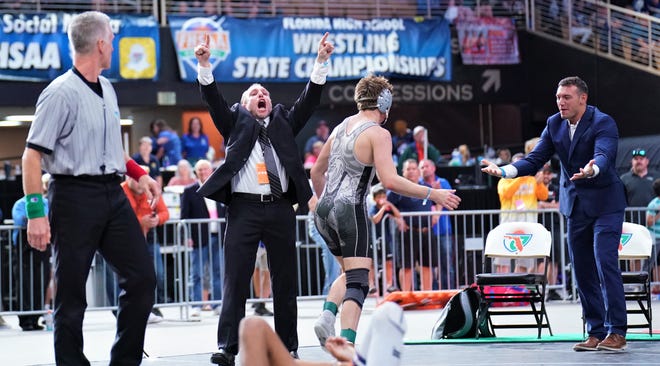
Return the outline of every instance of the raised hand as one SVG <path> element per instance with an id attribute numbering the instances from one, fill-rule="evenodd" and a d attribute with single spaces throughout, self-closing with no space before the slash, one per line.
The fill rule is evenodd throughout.
<path id="1" fill-rule="evenodd" d="M 326 32 L 320 41 L 318 47 L 317 62 L 321 63 L 325 63 L 330 57 L 330 56 L 334 50 L 334 45 L 326 40 L 330 33 Z"/>
<path id="2" fill-rule="evenodd" d="M 595 160 L 591 159 L 584 168 L 580 168 L 580 172 L 579 173 L 575 173 L 570 179 L 571 181 L 576 180 L 590 178 L 594 176 L 595 172 L 593 166 L 595 162 Z"/>
<path id="3" fill-rule="evenodd" d="M 501 170 L 496 164 L 485 159 L 481 160 L 481 165 L 485 165 L 486 166 L 480 170 L 485 173 L 493 176 L 500 177 L 502 176 L 501 171 Z"/>
<path id="4" fill-rule="evenodd" d="M 210 35 L 207 33 L 205 33 L 203 42 L 195 47 L 194 50 L 195 57 L 196 57 L 200 66 L 205 67 L 209 67 L 211 66 L 209 61 L 210 57 L 210 50 L 209 46 L 210 40 Z"/>
<path id="5" fill-rule="evenodd" d="M 431 199 L 437 204 L 449 210 L 453 210 L 457 208 L 461 200 L 458 196 L 454 194 L 456 190 L 442 189 L 433 189 L 431 193 Z"/>

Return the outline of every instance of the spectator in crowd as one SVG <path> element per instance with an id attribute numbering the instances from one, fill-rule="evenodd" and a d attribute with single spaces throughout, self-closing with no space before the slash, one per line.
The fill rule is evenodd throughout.
<path id="1" fill-rule="evenodd" d="M 562 253 L 562 245 L 563 239 L 561 235 L 560 222 L 562 219 L 557 212 L 539 213 L 539 221 L 547 228 L 551 231 L 553 243 L 550 260 L 550 266 L 547 271 L 548 281 L 548 285 L 552 286 L 557 284 Z M 555 178 L 551 163 L 547 162 L 543 167 L 541 171 L 543 178 L 543 183 L 548 189 L 548 196 L 546 200 L 539 199 L 538 204 L 538 209 L 551 209 L 555 210 L 559 208 L 559 184 Z M 554 289 L 548 289 L 546 297 L 547 300 L 561 300 L 563 297 Z M 540 268 L 540 272 L 543 272 L 544 268 Z M 563 277 L 562 281 L 567 281 Z"/>
<path id="2" fill-rule="evenodd" d="M 197 302 L 202 301 L 202 280 L 205 268 L 208 268 L 211 280 L 211 300 L 222 300 L 223 272 L 223 253 L 220 243 L 220 235 L 222 231 L 217 221 L 201 223 L 192 223 L 190 229 L 191 237 L 187 245 L 194 250 L 190 253 L 191 264 L 190 281 L 192 285 L 190 296 L 191 300 Z M 186 186 L 181 197 L 181 219 L 208 219 L 215 220 L 226 216 L 226 207 L 220 203 L 204 197 L 196 191 L 207 182 L 213 171 L 209 160 L 201 159 L 195 164 L 195 172 L 199 180 L 190 185 Z M 201 315 L 201 305 L 194 305 L 191 315 L 196 317 Z M 218 304 L 213 304 L 214 313 L 219 314 L 220 309 Z"/>
<path id="3" fill-rule="evenodd" d="M 19 305 L 19 311 L 31 311 L 43 309 L 48 303 L 45 299 L 51 279 L 51 267 L 50 263 L 51 249 L 49 244 L 44 252 L 32 248 L 27 241 L 26 229 L 27 223 L 26 198 L 25 196 L 15 202 L 12 209 L 12 218 L 15 226 L 20 226 L 22 230 L 14 230 L 12 234 L 13 244 L 19 251 L 20 264 L 19 271 L 16 275 L 21 284 L 16 287 L 20 288 Z M 43 326 L 38 324 L 39 314 L 18 315 L 19 325 L 23 331 L 43 330 Z M 47 196 L 50 174 L 45 173 L 41 178 L 45 216 L 49 214 L 49 208 Z"/>
<path id="4" fill-rule="evenodd" d="M 148 250 L 156 272 L 156 302 L 162 304 L 166 302 L 164 295 L 165 291 L 164 262 L 161 253 L 161 247 L 155 229 L 158 226 L 162 226 L 169 218 L 169 211 L 161 195 L 154 208 L 152 208 L 144 189 L 140 186 L 136 180 L 127 176 L 125 181 L 121 183 L 121 186 L 140 225 L 145 236 Z M 117 306 L 120 293 L 118 282 L 118 278 L 109 265 L 105 263 L 105 287 L 107 299 L 110 306 Z M 157 307 L 153 307 L 148 319 L 148 323 L 160 323 L 163 319 L 163 314 Z M 149 173 L 149 166 L 140 166 L 145 172 Z M 116 310 L 112 312 L 116 316 Z"/>
<path id="5" fill-rule="evenodd" d="M 383 274 L 386 284 L 385 292 L 394 292 L 399 290 L 395 276 L 394 266 L 395 258 L 395 233 L 398 228 L 403 229 L 403 221 L 400 213 L 396 206 L 387 200 L 387 192 L 381 183 L 372 186 L 371 192 L 374 203 L 369 209 L 369 216 L 373 224 L 375 233 L 374 241 L 380 250 L 381 247 L 385 252 L 385 261 L 383 270 Z M 382 219 L 386 219 L 386 227 L 381 224 Z M 383 256 L 379 254 L 377 257 L 380 260 Z"/>
<path id="6" fill-rule="evenodd" d="M 645 5 L 648 10 L 649 14 L 657 18 L 660 17 L 660 0 L 646 0 L 646 1 Z"/>
<path id="7" fill-rule="evenodd" d="M 148 166 L 149 170 L 149 176 L 156 180 L 161 187 L 163 186 L 163 181 L 162 176 L 160 170 L 160 163 L 157 157 L 151 153 L 153 149 L 153 141 L 149 136 L 145 136 L 140 139 L 139 144 L 139 148 L 138 153 L 136 153 L 131 157 L 135 160 L 137 164 L 141 165 Z"/>
<path id="8" fill-rule="evenodd" d="M 293 357 L 297 358 L 298 341 L 297 330 L 297 319 L 295 242 L 296 232 L 294 204 L 307 202 L 312 193 L 293 137 L 301 131 L 318 105 L 329 68 L 327 62 L 335 47 L 327 40 L 330 33 L 325 33 L 319 41 L 317 56 L 310 73 L 310 80 L 297 100 L 289 110 L 281 104 L 273 105 L 269 91 L 260 84 L 253 84 L 243 93 L 240 103 L 229 106 L 214 80 L 210 61 L 209 35 L 194 49 L 198 63 L 198 79 L 202 96 L 220 133 L 232 143 L 225 161 L 199 190 L 199 195 L 228 203 L 227 226 L 225 232 L 226 267 L 224 288 L 225 294 L 218 326 L 218 351 L 212 354 L 210 362 L 223 365 L 233 365 L 239 349 L 238 340 L 238 324 L 245 314 L 245 304 L 258 244 L 262 240 L 269 253 L 276 331 Z"/>
<path id="9" fill-rule="evenodd" d="M 324 144 L 324 142 L 320 141 L 316 141 L 312 146 L 312 152 L 305 158 L 304 167 L 307 170 L 311 169 L 311 168 L 317 160 L 321 150 Z"/>
<path id="10" fill-rule="evenodd" d="M 471 153 L 469 148 L 467 144 L 463 144 L 458 146 L 458 148 L 460 156 L 460 166 L 472 166 L 476 163 L 475 159 L 471 157 Z"/>
<path id="11" fill-rule="evenodd" d="M 193 167 L 198 160 L 207 158 L 207 154 L 209 150 L 209 140 L 207 135 L 203 131 L 203 126 L 200 118 L 195 116 L 189 120 L 188 127 L 188 132 L 182 136 L 182 157 L 186 159 Z"/>
<path id="12" fill-rule="evenodd" d="M 320 120 L 317 124 L 317 126 L 315 131 L 315 135 L 312 136 L 306 141 L 304 149 L 304 158 L 306 162 L 310 155 L 314 155 L 314 144 L 318 142 L 324 143 L 328 140 L 330 130 L 325 120 Z"/>
<path id="13" fill-rule="evenodd" d="M 393 123 L 392 146 L 392 153 L 395 163 L 398 163 L 398 159 L 399 157 L 409 145 L 414 143 L 413 132 L 408 126 L 408 122 L 403 119 L 398 119 Z"/>
<path id="14" fill-rule="evenodd" d="M 589 6 L 585 0 L 576 0 L 570 3 L 572 7 L 572 12 L 570 34 L 571 40 L 576 39 L 582 44 L 587 45 L 593 33 L 594 10 Z"/>
<path id="15" fill-rule="evenodd" d="M 197 179 L 195 175 L 192 167 L 190 163 L 185 159 L 181 159 L 177 164 L 177 169 L 175 173 L 175 176 L 170 179 L 167 186 L 188 186 L 196 182 Z"/>
<path id="16" fill-rule="evenodd" d="M 487 166 L 481 171 L 494 176 L 510 178 L 535 174 L 555 153 L 561 161 L 560 200 L 560 212 L 567 217 L 569 252 L 579 294 L 588 338 L 572 347 L 576 351 L 594 351 L 603 350 L 620 352 L 626 349 L 627 316 L 626 305 L 621 273 L 618 261 L 618 251 L 626 203 L 624 187 L 616 173 L 615 160 L 618 144 L 618 130 L 614 119 L 587 103 L 588 85 L 578 77 L 568 77 L 559 81 L 555 97 L 559 113 L 549 117 L 540 141 L 528 156 L 510 165 L 500 167 L 486 160 L 481 162 Z"/>
<path id="17" fill-rule="evenodd" d="M 452 230 L 451 217 L 447 215 L 440 215 L 432 228 L 433 242 L 438 243 L 440 256 L 440 261 L 439 266 L 434 268 L 434 277 L 438 282 L 440 289 L 449 289 L 456 284 L 451 281 L 455 278 L 454 255 L 454 251 L 452 239 Z M 452 189 L 451 185 L 447 179 L 436 176 L 436 165 L 430 160 L 426 159 L 419 162 L 419 168 L 421 175 L 418 183 L 435 189 Z M 435 205 L 433 211 L 447 211 L 443 207 Z"/>
<path id="18" fill-rule="evenodd" d="M 156 150 L 155 156 L 160 160 L 162 167 L 168 167 L 177 164 L 181 159 L 181 153 L 182 149 L 181 145 L 181 141 L 176 131 L 175 131 L 162 119 L 157 119 L 151 122 L 151 130 L 155 140 L 154 146 Z"/>
<path id="19" fill-rule="evenodd" d="M 399 284 L 402 291 L 414 291 L 413 272 L 419 265 L 420 290 L 432 290 L 433 275 L 432 268 L 438 267 L 437 258 L 437 246 L 432 240 L 432 228 L 438 221 L 438 216 L 424 217 L 414 216 L 412 217 L 405 217 L 402 232 L 403 241 L 401 247 L 401 269 L 399 273 Z M 386 198 L 401 212 L 432 212 L 434 203 L 426 199 L 404 196 L 394 192 L 389 192 Z M 403 177 L 411 182 L 418 183 L 420 179 L 420 172 L 417 160 L 409 159 L 403 163 Z"/>
<path id="20" fill-rule="evenodd" d="M 499 179 L 497 188 L 501 206 L 500 223 L 521 221 L 526 222 L 538 222 L 538 214 L 534 212 L 525 212 L 531 210 L 536 210 L 538 207 L 538 200 L 548 200 L 548 188 L 544 183 L 542 171 L 538 171 L 535 176 L 523 176 L 512 179 Z M 536 268 L 535 259 L 516 259 L 516 265 L 515 272 L 529 272 Z M 507 258 L 494 258 L 495 272 L 509 272 L 510 268 L 510 260 Z M 524 158 L 523 153 L 516 153 L 512 159 L 512 164 Z"/>
<path id="21" fill-rule="evenodd" d="M 403 162 L 410 159 L 417 161 L 420 161 L 424 159 L 428 159 L 433 161 L 437 165 L 441 162 L 442 157 L 438 149 L 428 141 L 428 132 L 426 128 L 422 126 L 416 126 L 413 131 L 414 143 L 408 145 L 399 157 L 398 166 L 398 171 L 400 175 L 403 171 Z M 426 156 L 425 153 L 425 148 L 426 150 Z"/>
<path id="22" fill-rule="evenodd" d="M 311 177 L 315 192 L 322 192 L 314 214 L 317 227 L 334 255 L 338 257 L 345 271 L 345 292 L 341 317 L 341 335 L 354 342 L 364 299 L 369 291 L 369 271 L 373 265 L 370 253 L 369 228 L 367 222 L 366 199 L 369 192 L 366 188 L 376 172 L 383 185 L 392 191 L 416 197 L 424 197 L 452 209 L 458 206 L 460 199 L 449 190 L 436 190 L 416 184 L 397 175 L 391 156 L 391 134 L 379 125 L 387 120 L 392 101 L 392 85 L 383 77 L 368 74 L 356 84 L 354 97 L 359 113 L 348 117 L 334 129 L 311 172 Z M 315 324 L 315 331 L 322 346 L 328 336 L 334 335 L 334 325 L 338 304 L 326 301 L 322 314 Z M 333 284 L 328 299 L 336 289 Z"/>
<path id="23" fill-rule="evenodd" d="M 242 320 L 240 326 L 240 348 L 245 351 L 242 360 L 243 365 L 277 366 L 362 366 L 371 365 L 400 366 L 403 349 L 403 336 L 406 330 L 405 318 L 403 314 L 403 309 L 394 302 L 385 302 L 375 310 L 369 327 L 359 342 L 354 344 L 342 337 L 329 337 L 326 342 L 326 349 L 333 357 L 335 361 L 331 362 L 320 362 L 296 360 L 288 356 L 286 348 L 273 331 L 269 324 L 262 319 L 252 317 Z"/>
<path id="24" fill-rule="evenodd" d="M 646 226 L 648 227 L 651 234 L 654 239 L 653 254 L 647 266 L 647 270 L 652 266 L 654 267 L 653 274 L 653 281 L 656 282 L 660 279 L 660 271 L 658 265 L 660 265 L 660 178 L 656 178 L 653 183 L 653 188 L 655 197 L 650 201 L 647 207 L 648 209 L 646 213 Z M 660 292 L 660 286 L 654 284 L 653 289 L 653 293 L 657 293 Z"/>
<path id="25" fill-rule="evenodd" d="M 148 317 L 154 301 L 155 273 L 140 226 L 120 185 L 120 176 L 125 173 L 139 182 L 156 205 L 162 188 L 123 152 L 117 98 L 111 82 L 99 74 L 111 66 L 114 36 L 108 15 L 97 12 L 84 12 L 74 16 L 68 24 L 68 34 L 72 50 L 73 68 L 57 78 L 44 89 L 37 102 L 35 117 L 31 125 L 23 158 L 23 187 L 27 197 L 26 208 L 28 217 L 27 234 L 29 245 L 43 252 L 52 240 L 57 288 L 54 304 L 54 335 L 55 363 L 63 365 L 86 365 L 90 363 L 83 353 L 83 321 L 86 305 L 85 285 L 94 254 L 99 251 L 119 275 L 122 292 L 120 296 L 116 338 L 110 354 L 110 364 L 137 365 L 142 359 L 145 330 Z M 42 167 L 53 177 L 49 187 L 49 202 L 52 209 L 48 218 L 44 213 L 41 182 Z"/>
<path id="26" fill-rule="evenodd" d="M 332 285 L 336 279 L 340 276 L 342 269 L 340 265 L 328 247 L 325 241 L 317 229 L 313 217 L 318 201 L 316 194 L 313 194 L 311 199 L 308 201 L 309 212 L 307 224 L 308 233 L 314 242 L 321 247 L 322 253 L 322 258 L 324 270 L 324 280 L 322 292 L 323 295 L 327 295 L 329 292 Z"/>
<path id="27" fill-rule="evenodd" d="M 265 299 L 269 298 L 271 293 L 270 276 L 270 272 L 268 266 L 267 252 L 264 244 L 260 242 L 257 252 L 255 266 L 253 273 L 253 286 L 255 297 L 258 299 Z M 252 304 L 252 307 L 256 315 L 265 316 L 272 316 L 274 315 L 266 306 L 264 301 L 257 301 Z"/>
<path id="28" fill-rule="evenodd" d="M 637 148 L 632 151 L 631 169 L 620 177 L 625 187 L 627 203 L 629 207 L 646 207 L 655 196 L 653 189 L 653 183 L 655 179 L 660 178 L 660 173 L 648 169 L 649 161 L 646 150 L 642 148 Z M 644 220 L 637 220 L 639 224 Z"/>
<path id="29" fill-rule="evenodd" d="M 495 161 L 496 164 L 500 165 L 509 164 L 511 161 L 511 153 L 510 149 L 506 148 L 501 148 L 497 150 L 497 157 Z"/>

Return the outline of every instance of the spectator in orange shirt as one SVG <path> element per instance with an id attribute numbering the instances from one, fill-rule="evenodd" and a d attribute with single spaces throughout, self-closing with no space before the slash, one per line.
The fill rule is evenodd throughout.
<path id="1" fill-rule="evenodd" d="M 158 226 L 163 225 L 169 218 L 169 212 L 162 196 L 160 196 L 155 210 L 152 210 L 146 194 L 139 185 L 137 181 L 127 176 L 125 181 L 121 185 L 136 216 L 139 222 L 146 239 L 148 250 L 154 262 L 157 280 L 156 303 L 164 303 L 164 267 L 160 247 L 156 233 L 154 229 Z M 162 314 L 158 308 L 154 307 L 149 318 L 150 323 L 158 322 L 162 320 Z M 146 166 L 140 166 L 148 173 L 150 168 Z"/>

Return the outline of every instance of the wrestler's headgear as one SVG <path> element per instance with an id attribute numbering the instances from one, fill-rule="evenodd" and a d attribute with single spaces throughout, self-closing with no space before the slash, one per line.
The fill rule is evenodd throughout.
<path id="1" fill-rule="evenodd" d="M 378 96 L 376 100 L 367 97 L 363 97 L 356 100 L 357 103 L 360 104 L 360 109 L 367 109 L 376 108 L 382 113 L 387 114 L 392 105 L 392 93 L 388 88 L 384 88 Z"/>

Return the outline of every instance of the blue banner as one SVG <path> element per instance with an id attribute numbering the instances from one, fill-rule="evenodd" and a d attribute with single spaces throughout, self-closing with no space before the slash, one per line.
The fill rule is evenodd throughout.
<path id="1" fill-rule="evenodd" d="M 169 16 L 169 23 L 176 50 L 181 78 L 185 81 L 196 81 L 196 59 L 193 52 L 195 46 L 202 42 L 205 33 L 210 34 L 211 62 L 216 80 L 222 82 L 307 82 L 316 58 L 319 42 L 325 31 L 330 33 L 329 39 L 336 47 L 330 59 L 330 69 L 329 80 L 346 80 L 357 79 L 370 72 L 389 77 L 442 81 L 451 81 L 451 53 L 449 24 L 443 19 L 420 20 L 396 18 L 363 20 L 347 18 L 317 17 L 285 17 L 250 19 L 239 19 L 225 16 L 197 17 Z"/>
<path id="2" fill-rule="evenodd" d="M 9 80 L 38 81 L 49 81 L 60 75 L 72 67 L 72 63 L 67 34 L 68 26 L 75 14 L 63 13 L 51 13 L 11 14 L 0 14 L 0 79 Z M 116 34 L 113 43 L 114 50 L 110 69 L 104 70 L 103 75 L 112 80 L 127 80 L 144 79 L 157 80 L 160 61 L 160 42 L 157 22 L 153 16 L 119 15 L 110 15 L 112 31 Z"/>

